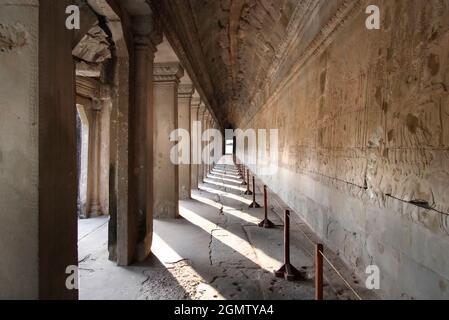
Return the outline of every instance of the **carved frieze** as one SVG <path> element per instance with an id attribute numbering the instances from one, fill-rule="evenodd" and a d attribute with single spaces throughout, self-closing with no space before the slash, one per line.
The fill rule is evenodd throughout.
<path id="1" fill-rule="evenodd" d="M 182 98 L 191 99 L 195 91 L 193 85 L 189 84 L 180 84 L 178 87 L 178 98 Z"/>
<path id="2" fill-rule="evenodd" d="M 179 83 L 180 79 L 182 78 L 184 74 L 184 70 L 182 66 L 178 63 L 159 63 L 154 65 L 153 71 L 154 75 L 154 81 L 159 82 L 174 82 Z"/>

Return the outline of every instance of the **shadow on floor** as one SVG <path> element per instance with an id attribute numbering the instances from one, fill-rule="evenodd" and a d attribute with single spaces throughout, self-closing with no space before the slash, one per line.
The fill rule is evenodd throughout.
<path id="1" fill-rule="evenodd" d="M 208 176 L 198 190 L 193 190 L 193 200 L 180 201 L 180 212 L 183 218 L 174 220 L 154 220 L 153 255 L 144 263 L 124 268 L 118 267 L 112 262 L 108 261 L 107 242 L 107 220 L 88 221 L 85 228 L 80 228 L 79 252 L 80 260 L 80 299 L 140 299 L 159 300 L 212 299 L 249 300 L 256 299 L 267 300 L 278 299 L 309 300 L 314 298 L 314 288 L 311 280 L 299 282 L 289 282 L 274 277 L 273 272 L 281 266 L 283 261 L 283 237 L 282 220 L 270 210 L 270 218 L 279 227 L 272 229 L 264 229 L 257 226 L 263 215 L 263 209 L 248 209 L 252 199 L 242 194 L 246 189 L 238 179 L 237 171 L 233 164 L 219 164 Z M 297 232 L 292 232 L 292 263 L 298 268 L 303 267 L 310 271 L 313 265 L 313 260 L 302 245 L 304 241 Z M 335 292 L 326 284 L 325 291 L 325 299 L 337 299 Z M 255 195 L 258 202 L 263 200 L 260 191 Z"/>

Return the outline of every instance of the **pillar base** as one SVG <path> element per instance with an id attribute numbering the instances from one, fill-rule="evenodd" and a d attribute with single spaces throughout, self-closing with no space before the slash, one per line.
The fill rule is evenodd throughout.
<path id="1" fill-rule="evenodd" d="M 103 215 L 101 211 L 101 207 L 99 205 L 96 205 L 92 206 L 88 213 L 87 218 L 94 218 L 99 217 Z"/>
<path id="2" fill-rule="evenodd" d="M 274 223 L 272 222 L 268 219 L 265 219 L 257 225 L 262 228 L 270 229 L 275 227 Z"/>
<path id="3" fill-rule="evenodd" d="M 253 193 L 249 190 L 248 190 L 243 194 L 246 195 L 253 195 Z"/>
<path id="4" fill-rule="evenodd" d="M 281 278 L 283 278 L 288 281 L 301 281 L 306 280 L 306 273 L 297 269 L 289 263 L 288 263 L 283 266 L 277 271 L 274 272 L 276 277 Z"/>
<path id="5" fill-rule="evenodd" d="M 153 239 L 153 234 L 152 232 L 148 234 L 147 235 L 143 241 L 137 244 L 136 253 L 136 261 L 139 262 L 143 262 L 147 260 L 150 257 L 151 253 L 151 247 Z"/>

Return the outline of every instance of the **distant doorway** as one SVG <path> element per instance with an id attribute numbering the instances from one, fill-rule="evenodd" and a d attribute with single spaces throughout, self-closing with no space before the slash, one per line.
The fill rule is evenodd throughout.
<path id="1" fill-rule="evenodd" d="M 234 140 L 232 139 L 228 140 L 226 140 L 226 144 L 225 153 L 227 155 L 232 155 L 234 151 Z"/>

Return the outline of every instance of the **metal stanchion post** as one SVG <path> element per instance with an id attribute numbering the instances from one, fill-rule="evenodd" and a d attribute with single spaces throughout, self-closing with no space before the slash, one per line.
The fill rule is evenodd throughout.
<path id="1" fill-rule="evenodd" d="M 300 271 L 291 265 L 290 258 L 290 211 L 286 209 L 285 213 L 284 224 L 284 265 L 279 270 L 275 272 L 276 277 L 284 278 L 288 281 L 301 280 L 305 280 L 305 273 Z"/>
<path id="2" fill-rule="evenodd" d="M 250 189 L 250 177 L 249 168 L 247 171 L 247 189 L 245 193 L 243 194 L 246 195 L 251 195 L 253 194 Z"/>
<path id="3" fill-rule="evenodd" d="M 316 300 L 323 300 L 324 296 L 323 295 L 323 253 L 324 249 L 322 244 L 317 244 L 315 250 L 315 296 Z"/>
<path id="4" fill-rule="evenodd" d="M 258 208 L 262 207 L 256 202 L 256 189 L 255 182 L 255 178 L 254 174 L 252 178 L 253 190 L 253 202 L 250 204 L 249 208 Z"/>
<path id="5" fill-rule="evenodd" d="M 265 213 L 264 219 L 260 224 L 259 222 L 259 227 L 268 228 L 266 229 L 272 228 L 274 227 L 274 223 L 269 220 L 268 217 L 268 193 L 267 189 L 268 189 L 266 185 L 264 185 L 264 215 Z"/>

